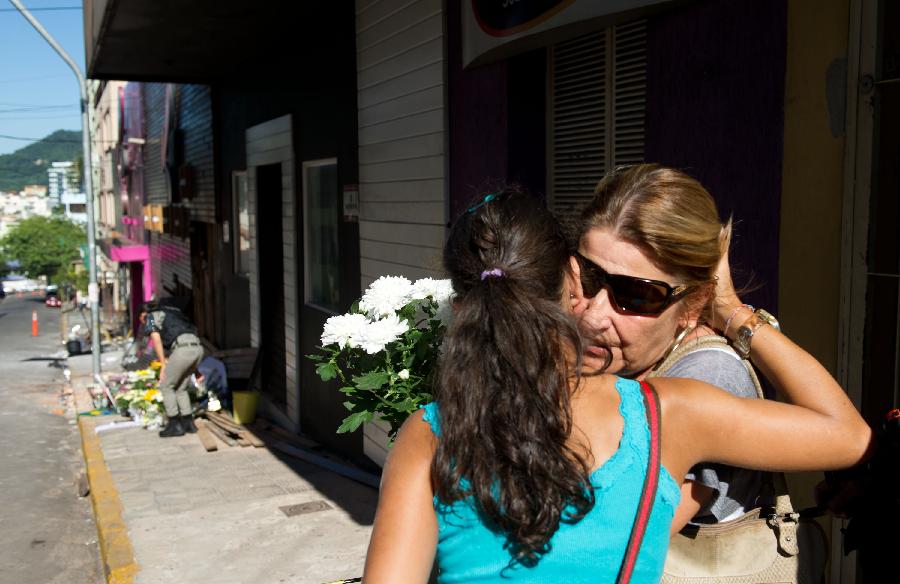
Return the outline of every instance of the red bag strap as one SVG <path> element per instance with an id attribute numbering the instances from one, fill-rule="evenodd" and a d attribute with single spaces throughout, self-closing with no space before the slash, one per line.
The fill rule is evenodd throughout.
<path id="1" fill-rule="evenodd" d="M 630 580 L 635 567 L 643 538 L 649 522 L 657 489 L 661 463 L 660 443 L 661 439 L 661 418 L 658 397 L 654 389 L 644 381 L 640 381 L 647 419 L 650 431 L 650 445 L 647 468 L 636 516 L 617 580 L 617 584 L 627 584 Z"/>

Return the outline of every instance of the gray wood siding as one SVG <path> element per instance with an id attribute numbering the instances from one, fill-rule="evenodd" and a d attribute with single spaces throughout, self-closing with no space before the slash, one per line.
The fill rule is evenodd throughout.
<path id="1" fill-rule="evenodd" d="M 441 0 L 356 0 L 359 156 L 361 284 L 363 288 L 380 275 L 402 275 L 412 279 L 441 276 L 440 254 L 445 236 L 447 216 L 445 136 L 444 18 Z"/>

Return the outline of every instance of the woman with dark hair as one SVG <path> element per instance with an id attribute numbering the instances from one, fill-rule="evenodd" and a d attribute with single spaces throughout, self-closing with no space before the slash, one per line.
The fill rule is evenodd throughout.
<path id="1" fill-rule="evenodd" d="M 606 374 L 580 375 L 582 346 L 576 324 L 570 314 L 574 284 L 566 241 L 555 219 L 530 195 L 508 190 L 486 196 L 456 220 L 445 248 L 444 261 L 455 290 L 455 316 L 444 340 L 444 353 L 435 401 L 405 422 L 387 462 L 364 578 L 366 584 L 427 582 L 436 553 L 440 582 L 613 582 L 619 570 L 634 520 L 650 454 L 650 438 L 640 383 Z M 654 582 L 660 578 L 682 477 L 697 461 L 708 460 L 761 469 L 801 470 L 851 466 L 865 456 L 872 435 L 840 387 L 820 364 L 771 326 L 754 325 L 752 358 L 794 405 L 738 398 L 700 382 L 682 379 L 652 380 L 662 411 L 660 478 L 647 528 L 631 581 Z M 739 301 L 733 291 L 726 261 L 718 272 L 721 302 L 716 304 L 716 318 L 722 321 Z M 740 326 L 752 318 L 739 312 L 735 318 Z"/>

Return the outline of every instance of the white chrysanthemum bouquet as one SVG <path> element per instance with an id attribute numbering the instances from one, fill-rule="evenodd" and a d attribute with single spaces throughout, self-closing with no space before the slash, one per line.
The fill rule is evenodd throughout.
<path id="1" fill-rule="evenodd" d="M 350 412 L 336 432 L 341 433 L 354 431 L 363 423 L 373 420 L 376 414 L 391 425 L 390 435 L 392 439 L 406 418 L 432 399 L 432 385 L 446 322 L 449 317 L 452 288 L 449 280 L 420 279 L 414 283 L 404 277 L 384 276 L 372 283 L 349 313 L 329 318 L 323 327 L 321 353 L 306 356 L 317 363 L 316 372 L 324 382 L 338 378 L 341 384 L 340 391 L 348 397 L 345 406 Z"/>

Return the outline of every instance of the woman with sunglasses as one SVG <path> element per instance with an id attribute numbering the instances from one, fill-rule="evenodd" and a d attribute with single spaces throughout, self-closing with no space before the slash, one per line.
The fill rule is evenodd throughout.
<path id="1" fill-rule="evenodd" d="M 751 310 L 739 307 L 715 323 L 710 304 L 715 295 L 715 271 L 720 258 L 720 237 L 722 229 L 714 200 L 698 181 L 679 171 L 647 163 L 618 169 L 605 177 L 597 186 L 594 198 L 582 213 L 578 249 L 571 266 L 577 277 L 573 299 L 586 345 L 584 363 L 586 371 L 597 370 L 639 380 L 659 374 L 703 381 L 722 388 L 739 397 L 757 398 L 757 390 L 751 371 L 728 345 L 707 342 L 718 334 L 715 329 L 731 334 L 738 330 L 733 321 Z M 676 533 L 688 522 L 710 524 L 734 519 L 755 506 L 761 487 L 763 473 L 705 462 L 690 470 L 682 487 L 682 497 L 672 528 Z M 673 364 L 669 358 L 663 372 L 662 362 L 680 346 L 684 355 Z"/>
<path id="2" fill-rule="evenodd" d="M 569 263 L 570 249 L 557 220 L 532 196 L 509 190 L 484 196 L 456 221 L 444 249 L 444 264 L 454 287 L 454 318 L 446 334 L 434 401 L 405 422 L 387 460 L 363 581 L 367 584 L 426 583 L 436 557 L 439 582 L 615 582 L 626 557 L 635 559 L 631 583 L 657 582 L 661 574 L 682 478 L 697 461 L 710 460 L 763 469 L 795 470 L 853 465 L 865 455 L 872 434 L 842 390 L 821 365 L 771 326 L 761 326 L 752 339 L 752 358 L 794 405 L 758 400 L 742 400 L 707 384 L 686 379 L 653 379 L 652 386 L 606 374 L 582 376 L 581 339 L 571 311 L 570 296 L 577 285 Z M 645 514 L 647 528 L 637 554 L 625 554 L 648 469 L 659 471 L 658 488 L 646 490 L 653 507 Z M 656 394 L 661 408 L 661 433 L 650 433 L 658 418 L 643 403 L 654 403 Z M 717 319 L 740 304 L 728 294 L 731 303 L 716 306 Z M 723 261 L 719 283 L 729 293 L 730 277 Z M 754 317 L 740 310 L 734 320 L 742 326 Z M 661 436 L 661 449 L 650 449 L 652 435 Z"/>

